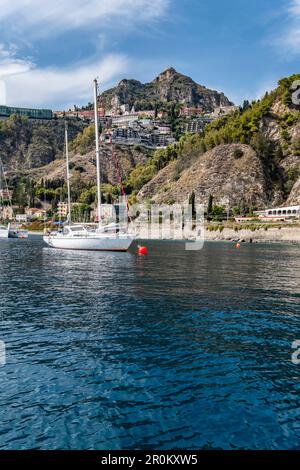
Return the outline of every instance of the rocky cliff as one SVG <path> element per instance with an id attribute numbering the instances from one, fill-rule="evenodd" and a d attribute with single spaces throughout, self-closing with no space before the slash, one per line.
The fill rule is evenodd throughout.
<path id="1" fill-rule="evenodd" d="M 72 178 L 80 178 L 82 184 L 89 185 L 96 185 L 96 161 L 94 149 L 89 149 L 86 153 L 80 154 L 77 150 L 70 152 L 70 166 Z M 115 148 L 116 158 L 120 165 L 122 180 L 126 180 L 134 168 L 138 165 L 143 165 L 151 158 L 152 152 L 148 152 L 138 147 L 118 145 Z M 66 163 L 64 158 L 58 158 L 49 164 L 35 169 L 22 171 L 22 175 L 38 182 L 45 179 L 51 182 L 65 180 L 66 176 Z M 101 160 L 101 179 L 104 184 L 118 185 L 119 181 L 115 161 L 112 156 L 112 147 L 108 144 L 101 144 L 100 148 Z"/>
<path id="2" fill-rule="evenodd" d="M 269 193 L 262 163 L 256 152 L 250 146 L 241 144 L 229 144 L 219 146 L 198 157 L 191 166 L 182 172 L 178 180 L 174 182 L 175 162 L 172 163 L 161 171 L 156 177 L 143 187 L 139 194 L 140 199 L 150 199 L 158 203 L 187 202 L 189 195 L 194 193 L 199 201 L 207 205 L 209 197 L 211 194 L 219 204 L 235 206 L 243 199 L 255 206 L 265 205 L 275 198 L 281 196 L 273 192 Z M 236 158 L 236 154 L 241 156 Z"/>
<path id="3" fill-rule="evenodd" d="M 201 107 L 207 112 L 211 112 L 215 107 L 222 106 L 228 106 L 232 104 L 224 94 L 207 88 L 194 82 L 191 78 L 179 73 L 173 68 L 168 68 L 150 83 L 142 84 L 140 81 L 123 79 L 116 87 L 103 93 L 102 98 L 105 106 L 108 110 L 116 105 L 129 104 L 130 107 L 134 106 L 138 110 L 154 109 L 155 105 L 159 103 L 166 103 L 171 102 L 178 103 L 182 103 L 187 106 L 197 106 Z"/>
<path id="4" fill-rule="evenodd" d="M 0 138 L 1 158 L 6 169 L 13 173 L 40 167 L 62 157 L 64 146 L 64 128 L 65 124 L 63 120 L 54 120 L 46 122 L 42 121 L 31 121 L 26 118 L 22 118 L 17 116 L 13 116 L 6 120 L 0 121 Z M 70 142 L 80 134 L 86 126 L 82 121 L 70 121 L 69 126 L 69 134 Z"/>

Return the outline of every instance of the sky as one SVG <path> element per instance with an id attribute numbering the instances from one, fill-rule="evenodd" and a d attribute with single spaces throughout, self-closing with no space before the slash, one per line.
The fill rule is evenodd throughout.
<path id="1" fill-rule="evenodd" d="M 92 82 L 95 77 L 99 77 L 101 88 L 106 89 L 117 84 L 123 78 L 133 78 L 145 82 L 151 81 L 161 72 L 171 66 L 205 86 L 222 91 L 238 105 L 245 99 L 258 99 L 265 91 L 274 88 L 279 78 L 300 72 L 300 0 L 50 0 L 0 0 L 0 104 L 58 109 L 68 109 L 75 104 L 84 105 L 92 100 Z"/>

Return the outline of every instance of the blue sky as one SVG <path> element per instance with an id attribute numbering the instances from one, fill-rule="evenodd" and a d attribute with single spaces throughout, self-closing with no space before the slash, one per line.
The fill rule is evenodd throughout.
<path id="1" fill-rule="evenodd" d="M 51 0 L 0 0 L 0 102 L 13 105 L 50 107 L 54 109 L 68 108 L 74 104 L 84 104 L 92 98 L 92 79 L 99 75 L 104 88 L 114 85 L 123 77 L 149 81 L 168 66 L 172 66 L 205 86 L 223 91 L 227 96 L 238 104 L 245 98 L 257 98 L 265 91 L 275 86 L 278 79 L 300 71 L 300 0 Z"/>

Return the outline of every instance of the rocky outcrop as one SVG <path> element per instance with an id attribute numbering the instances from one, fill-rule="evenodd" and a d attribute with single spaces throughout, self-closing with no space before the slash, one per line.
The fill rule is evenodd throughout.
<path id="1" fill-rule="evenodd" d="M 1 157 L 6 170 L 13 172 L 21 172 L 46 165 L 58 158 L 62 157 L 64 151 L 65 139 L 64 130 L 65 124 L 64 120 L 40 121 L 30 120 L 12 115 L 9 119 L 0 121 L 0 139 Z M 88 125 L 81 121 L 69 120 L 69 138 L 71 142 Z"/>
<path id="2" fill-rule="evenodd" d="M 156 102 L 171 102 L 182 103 L 188 106 L 197 106 L 201 107 L 207 112 L 211 112 L 215 107 L 232 105 L 228 98 L 222 93 L 207 88 L 194 82 L 191 78 L 179 73 L 173 68 L 168 68 L 150 83 L 143 84 L 135 80 L 122 80 L 117 87 L 111 89 L 103 93 L 102 99 L 106 108 L 109 109 L 117 104 L 128 104 L 130 107 L 135 106 L 136 109 L 154 109 Z"/>
<path id="3" fill-rule="evenodd" d="M 241 240 L 248 242 L 267 242 L 300 243 L 300 226 L 291 227 L 283 226 L 279 228 L 274 227 L 274 228 L 269 227 L 257 228 L 254 230 L 243 228 L 243 223 L 236 229 L 226 227 L 222 230 L 210 230 L 206 228 L 204 235 L 205 240 L 210 241 L 228 241 L 235 242 Z"/>
<path id="4" fill-rule="evenodd" d="M 289 196 L 287 201 L 287 205 L 299 205 L 300 203 L 300 179 L 298 179 L 294 185 Z"/>
<path id="5" fill-rule="evenodd" d="M 142 188 L 139 194 L 139 199 L 151 199 L 158 203 L 185 202 L 194 191 L 199 202 L 207 204 L 210 194 L 214 197 L 215 203 L 233 206 L 238 204 L 242 201 L 254 206 L 263 207 L 269 204 L 273 199 L 282 200 L 283 195 L 277 190 L 270 190 L 270 183 L 267 179 L 262 162 L 255 152 L 250 146 L 241 144 L 233 144 L 229 145 L 221 145 L 200 156 L 188 169 L 183 172 L 178 180 L 174 182 L 174 171 L 176 163 L 172 163 L 162 170 L 155 178 Z"/>
<path id="6" fill-rule="evenodd" d="M 96 166 L 95 151 L 93 150 L 83 155 L 70 153 L 70 167 L 73 177 L 80 176 L 80 179 L 83 184 L 96 184 Z M 140 164 L 145 164 L 150 156 L 140 149 L 137 149 L 133 147 L 116 145 L 116 155 L 121 167 L 122 177 L 125 180 L 136 166 Z M 23 176 L 27 176 L 38 182 L 44 178 L 50 181 L 63 180 L 66 178 L 66 164 L 65 159 L 60 158 L 45 166 L 22 173 Z M 101 172 L 102 182 L 116 185 L 119 183 L 118 174 L 112 155 L 112 149 L 111 145 L 102 144 L 100 148 L 101 156 Z"/>

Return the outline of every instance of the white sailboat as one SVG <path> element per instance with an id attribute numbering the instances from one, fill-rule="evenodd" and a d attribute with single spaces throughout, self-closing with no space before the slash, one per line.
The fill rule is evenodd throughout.
<path id="1" fill-rule="evenodd" d="M 20 239 L 28 238 L 28 231 L 20 227 L 19 224 L 13 223 L 6 225 L 0 225 L 0 238 L 22 238 Z M 1 193 L 0 202 L 0 206 L 1 212 L 3 209 L 2 204 L 2 198 L 3 200 L 2 193 L 3 189 L 5 190 L 7 195 L 6 199 L 8 199 L 9 205 L 11 209 L 11 213 L 13 216 L 13 208 L 7 181 L 5 174 L 4 167 L 3 163 L 0 157 L 0 187 Z M 2 178 L 5 184 L 2 188 Z"/>
<path id="2" fill-rule="evenodd" d="M 43 237 L 44 242 L 49 246 L 55 248 L 74 250 L 116 251 L 128 251 L 135 238 L 134 234 L 128 233 L 126 229 L 122 229 L 118 224 L 102 225 L 101 220 L 101 181 L 100 162 L 99 139 L 98 112 L 98 86 L 96 78 L 94 81 L 94 102 L 95 124 L 96 152 L 97 182 L 97 213 L 98 225 L 96 229 L 92 231 L 83 225 L 71 224 L 71 217 L 70 179 L 68 145 L 68 137 L 67 126 L 65 131 L 66 149 L 67 182 L 68 194 L 68 224 L 65 225 L 62 232 L 53 232 Z"/>

